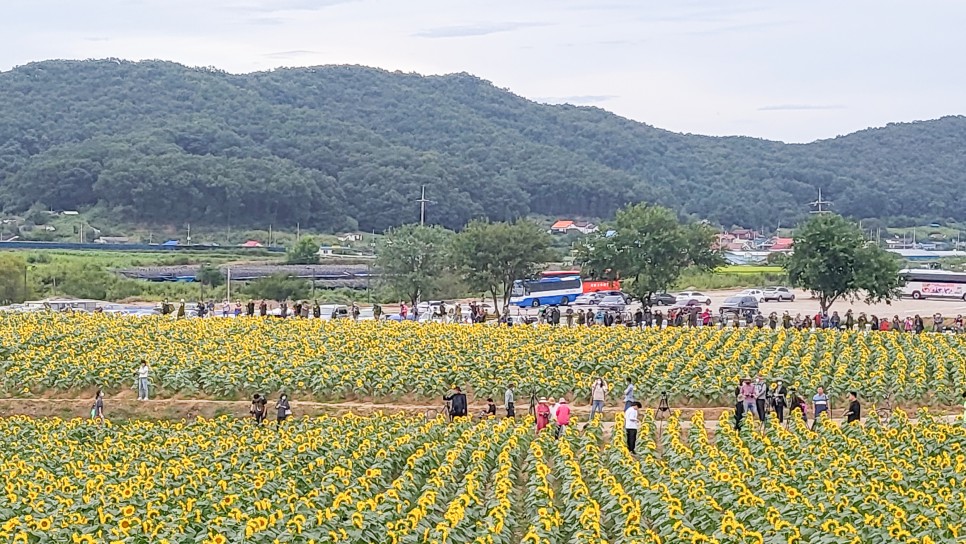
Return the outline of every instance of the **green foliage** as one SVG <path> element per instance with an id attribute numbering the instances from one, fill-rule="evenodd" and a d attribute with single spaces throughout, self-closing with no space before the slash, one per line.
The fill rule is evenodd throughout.
<path id="1" fill-rule="evenodd" d="M 399 298 L 415 304 L 426 295 L 431 294 L 438 285 L 440 276 L 446 266 L 448 243 L 452 233 L 438 226 L 405 225 L 388 231 L 379 250 L 375 266 L 381 270 L 381 280 L 387 288 Z"/>
<path id="2" fill-rule="evenodd" d="M 544 229 L 530 221 L 522 220 L 511 223 L 494 223 L 478 220 L 471 223 L 452 239 L 451 256 L 454 265 L 460 272 L 467 285 L 473 289 L 491 294 L 495 308 L 506 307 L 514 280 L 530 278 L 540 269 L 540 265 L 551 259 L 550 247 L 551 239 Z M 502 304 L 498 304 L 498 295 L 502 293 Z"/>
<path id="3" fill-rule="evenodd" d="M 964 216 L 966 165 L 961 143 L 966 137 L 966 117 L 952 117 L 930 122 L 896 125 L 805 145 L 789 145 L 750 138 L 716 138 L 672 133 L 621 118 L 596 108 L 538 105 L 467 74 L 425 77 L 360 67 L 326 66 L 237 75 L 157 61 L 129 62 L 107 60 L 33 62 L 0 75 L 0 195 L 6 208 L 24 212 L 39 202 L 42 208 L 76 209 L 97 204 L 131 222 L 279 227 L 379 231 L 414 220 L 421 185 L 438 205 L 427 208 L 427 220 L 455 230 L 477 216 L 503 222 L 528 215 L 608 217 L 627 202 L 652 202 L 724 225 L 773 225 L 801 219 L 820 186 L 839 212 L 858 218 L 881 217 L 914 224 Z"/>
<path id="4" fill-rule="evenodd" d="M 714 238 L 714 231 L 705 224 L 682 224 L 671 210 L 658 206 L 638 204 L 618 210 L 612 236 L 601 233 L 584 241 L 578 251 L 583 266 L 593 277 L 610 278 L 619 278 L 627 282 L 623 288 L 625 292 L 642 301 L 648 300 L 652 294 L 665 291 L 674 284 L 685 269 L 691 268 L 710 271 L 723 264 L 720 254 L 712 250 Z"/>
<path id="5" fill-rule="evenodd" d="M 196 276 L 196 280 L 209 287 L 217 287 L 223 285 L 225 282 L 225 277 L 219 269 L 209 263 L 204 263 L 200 268 Z"/>
<path id="6" fill-rule="evenodd" d="M 892 254 L 872 244 L 866 242 L 858 226 L 835 214 L 820 214 L 812 218 L 797 233 L 794 244 L 794 250 L 787 263 L 789 278 L 795 285 L 818 293 L 821 310 L 826 311 L 837 299 L 856 300 L 863 299 L 869 302 L 889 301 L 899 296 L 901 286 L 898 272 L 900 267 L 898 259 Z"/>
<path id="7" fill-rule="evenodd" d="M 29 297 L 29 289 L 26 277 L 26 269 L 27 263 L 21 256 L 10 254 L 0 254 L 0 303 L 7 304 L 18 302 L 22 302 Z"/>
<path id="8" fill-rule="evenodd" d="M 319 259 L 318 253 L 319 249 L 319 244 L 313 237 L 303 237 L 293 246 L 286 252 L 286 264 L 319 264 Z"/>
<path id="9" fill-rule="evenodd" d="M 711 272 L 704 270 L 697 270 L 689 268 L 683 272 L 673 285 L 673 290 L 694 290 L 703 291 L 719 289 L 732 289 L 759 288 L 774 285 L 782 285 L 788 283 L 788 277 L 784 270 L 773 272 L 732 273 L 719 271 Z"/>
<path id="10" fill-rule="evenodd" d="M 276 274 L 251 281 L 244 289 L 244 293 L 252 298 L 277 301 L 304 299 L 308 298 L 310 294 L 310 282 L 283 274 Z"/>

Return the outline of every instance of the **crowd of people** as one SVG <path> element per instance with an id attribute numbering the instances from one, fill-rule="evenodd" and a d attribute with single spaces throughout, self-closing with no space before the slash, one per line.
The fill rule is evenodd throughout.
<path id="1" fill-rule="evenodd" d="M 760 374 L 755 379 L 746 378 L 734 389 L 735 403 L 735 428 L 739 430 L 745 418 L 757 418 L 761 423 L 765 422 L 768 413 L 774 412 L 779 422 L 784 423 L 787 409 L 790 415 L 801 417 L 807 424 L 809 411 L 808 402 L 797 390 L 788 388 L 783 379 L 778 379 L 768 384 Z M 823 387 L 819 386 L 811 398 L 812 428 L 821 420 L 823 414 L 830 417 L 830 400 Z M 849 393 L 849 406 L 844 415 L 848 423 L 861 420 L 861 407 L 857 392 L 853 391 Z"/>

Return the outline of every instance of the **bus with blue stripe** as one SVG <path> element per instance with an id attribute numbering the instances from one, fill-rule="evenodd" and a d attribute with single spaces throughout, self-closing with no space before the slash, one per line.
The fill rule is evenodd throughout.
<path id="1" fill-rule="evenodd" d="M 583 283 L 579 275 L 551 275 L 529 280 L 516 280 L 513 285 L 509 304 L 520 307 L 537 307 L 547 305 L 567 305 L 575 301 L 577 297 L 583 293 Z"/>

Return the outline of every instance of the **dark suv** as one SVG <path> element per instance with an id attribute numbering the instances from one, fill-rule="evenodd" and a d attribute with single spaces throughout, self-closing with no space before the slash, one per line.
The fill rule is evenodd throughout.
<path id="1" fill-rule="evenodd" d="M 727 298 L 720 307 L 719 311 L 721 315 L 728 313 L 740 316 L 755 312 L 760 308 L 757 299 L 752 296 L 733 296 Z"/>

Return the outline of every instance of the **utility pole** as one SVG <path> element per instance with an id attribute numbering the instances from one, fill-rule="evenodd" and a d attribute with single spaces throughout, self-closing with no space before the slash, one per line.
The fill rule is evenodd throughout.
<path id="1" fill-rule="evenodd" d="M 425 184 L 421 188 L 421 197 L 416 202 L 420 204 L 420 224 L 421 226 L 425 224 L 425 214 L 426 204 L 431 204 L 435 202 L 426 199 L 425 192 Z"/>
<path id="2" fill-rule="evenodd" d="M 821 187 L 818 191 L 818 200 L 811 202 L 809 206 L 816 208 L 809 213 L 815 213 L 820 214 L 829 212 L 829 210 L 824 208 L 826 208 L 833 203 L 830 201 L 823 200 Z"/>

